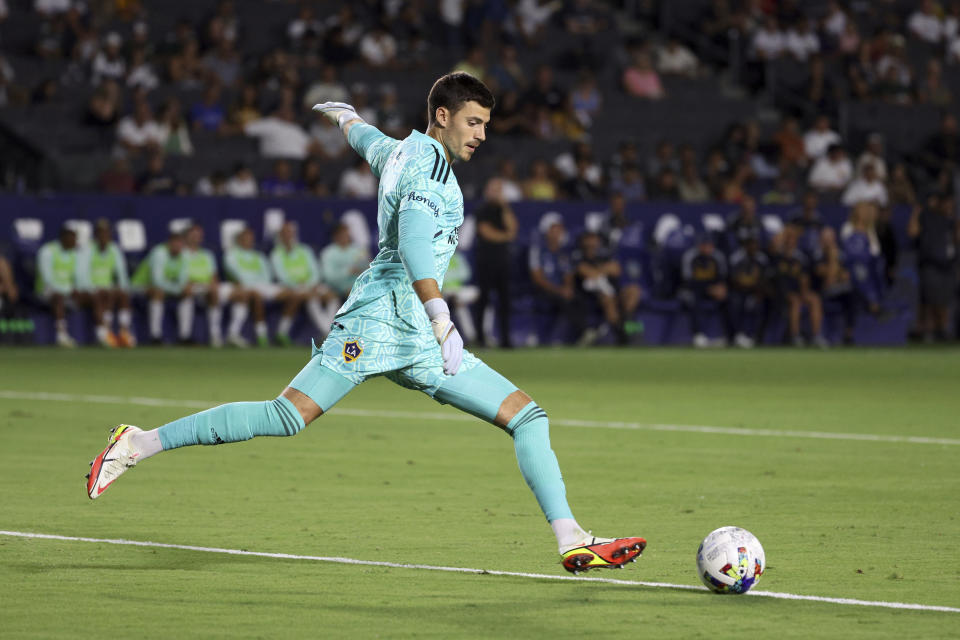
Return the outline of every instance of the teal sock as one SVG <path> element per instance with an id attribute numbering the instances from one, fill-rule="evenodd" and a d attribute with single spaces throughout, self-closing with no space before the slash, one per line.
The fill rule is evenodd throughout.
<path id="1" fill-rule="evenodd" d="M 306 426 L 297 408 L 286 398 L 281 396 L 271 401 L 257 402 L 241 402 L 226 404 L 176 420 L 159 428 L 158 434 L 164 450 L 199 444 L 211 445 L 248 440 L 257 436 L 293 436 Z"/>
<path id="2" fill-rule="evenodd" d="M 552 522 L 561 518 L 574 518 L 567 502 L 564 484 L 557 459 L 551 448 L 549 437 L 549 425 L 547 414 L 534 402 L 530 402 L 507 424 L 506 430 L 514 440 L 515 450 L 520 470 L 526 482 L 533 492 L 548 521 Z"/>

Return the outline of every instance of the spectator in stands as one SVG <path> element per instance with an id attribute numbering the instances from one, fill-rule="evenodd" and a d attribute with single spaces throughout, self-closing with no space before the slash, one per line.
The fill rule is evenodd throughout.
<path id="1" fill-rule="evenodd" d="M 147 91 L 151 91 L 159 87 L 160 81 L 156 73 L 147 58 L 146 51 L 142 48 L 137 47 L 132 50 L 130 65 L 130 70 L 127 76 L 126 82 L 128 87 L 135 88 L 141 88 Z"/>
<path id="2" fill-rule="evenodd" d="M 381 131 L 390 136 L 402 140 L 410 134 L 411 128 L 407 123 L 406 116 L 399 102 L 399 98 L 395 87 L 391 84 L 383 84 L 380 90 L 380 104 L 377 110 L 377 120 Z M 334 131 L 338 131 L 334 127 L 328 127 Z"/>
<path id="3" fill-rule="evenodd" d="M 397 66 L 397 42 L 383 22 L 379 21 L 362 37 L 359 44 L 359 53 L 364 63 L 370 67 L 376 69 L 392 68 Z"/>
<path id="4" fill-rule="evenodd" d="M 523 103 L 536 108 L 544 107 L 551 113 L 561 110 L 567 97 L 554 78 L 553 68 L 548 65 L 542 64 L 537 67 L 534 83 L 523 96 Z"/>
<path id="5" fill-rule="evenodd" d="M 322 23 L 316 16 L 313 6 L 307 3 L 300 4 L 298 16 L 288 24 L 286 33 L 295 49 L 300 45 L 308 34 L 319 36 L 323 34 L 324 28 Z"/>
<path id="6" fill-rule="evenodd" d="M 192 344 L 194 321 L 195 303 L 199 301 L 206 305 L 208 329 L 210 345 L 214 347 L 222 347 L 222 312 L 221 289 L 216 259 L 211 251 L 203 247 L 204 234 L 203 227 L 197 223 L 193 223 L 184 234 L 185 246 L 183 253 L 184 285 L 177 308 L 178 334 L 181 344 Z"/>
<path id="7" fill-rule="evenodd" d="M 338 187 L 338 196 L 346 198 L 372 198 L 376 196 L 378 187 L 377 179 L 372 173 L 366 160 L 361 156 L 356 156 L 351 167 L 344 171 L 341 175 Z"/>
<path id="8" fill-rule="evenodd" d="M 808 163 L 804 140 L 799 131 L 799 124 L 796 118 L 787 116 L 782 119 L 779 129 L 773 134 L 773 141 L 777 146 L 779 152 L 778 163 L 782 171 L 791 171 L 805 168 Z"/>
<path id="9" fill-rule="evenodd" d="M 0 317 L 9 317 L 13 314 L 19 303 L 19 291 L 10 263 L 4 255 L 0 254 Z"/>
<path id="10" fill-rule="evenodd" d="M 885 82 L 896 86 L 909 92 L 913 78 L 913 72 L 906 54 L 905 41 L 902 35 L 893 33 L 887 35 L 886 51 L 876 63 L 876 75 Z"/>
<path id="11" fill-rule="evenodd" d="M 601 167 L 595 162 L 593 149 L 588 141 L 578 141 L 571 148 L 557 156 L 554 162 L 554 167 L 561 178 L 568 180 L 578 177 L 578 165 L 582 159 L 585 166 L 585 179 L 595 188 L 599 189 L 603 179 Z"/>
<path id="12" fill-rule="evenodd" d="M 942 108 L 948 108 L 953 102 L 953 96 L 951 90 L 943 81 L 942 65 L 939 60 L 931 59 L 927 61 L 924 77 L 917 88 L 917 102 L 926 104 L 930 104 Z"/>
<path id="13" fill-rule="evenodd" d="M 126 77 L 127 66 L 121 51 L 122 39 L 118 33 L 112 31 L 104 38 L 104 49 L 95 56 L 91 68 L 91 81 L 94 86 L 101 84 L 102 80 L 108 78 L 118 83 L 123 83 Z"/>
<path id="14" fill-rule="evenodd" d="M 234 168 L 232 175 L 226 180 L 225 191 L 227 196 L 238 198 L 256 197 L 259 193 L 259 191 L 256 179 L 251 169 L 242 163 L 237 163 Z"/>
<path id="15" fill-rule="evenodd" d="M 812 162 L 817 160 L 826 155 L 828 149 L 832 146 L 840 144 L 841 139 L 838 133 L 830 129 L 830 120 L 828 116 L 824 115 L 818 115 L 814 122 L 814 126 L 803 136 L 804 149 L 808 160 Z"/>
<path id="16" fill-rule="evenodd" d="M 807 256 L 812 261 L 821 253 L 820 240 L 824 224 L 818 208 L 819 200 L 816 191 L 808 190 L 803 195 L 801 206 L 800 210 L 790 217 L 789 223 L 795 227 L 798 235 L 797 242 L 798 246 Z"/>
<path id="17" fill-rule="evenodd" d="M 118 156 L 111 159 L 111 163 L 110 167 L 100 174 L 97 180 L 97 190 L 103 193 L 116 194 L 131 194 L 135 192 L 136 188 L 136 183 L 135 178 L 130 169 L 128 160 L 122 156 Z"/>
<path id="18" fill-rule="evenodd" d="M 479 289 L 474 285 L 468 284 L 473 276 L 469 261 L 462 250 L 457 250 L 451 258 L 444 279 L 442 294 L 456 320 L 458 328 L 463 331 L 463 336 L 466 342 L 475 342 L 477 338 L 477 332 L 474 323 L 471 305 L 475 303 L 479 296 Z"/>
<path id="19" fill-rule="evenodd" d="M 692 77 L 697 76 L 699 61 L 689 48 L 682 44 L 679 38 L 675 35 L 669 35 L 666 45 L 657 48 L 657 60 L 656 67 L 659 73 L 665 76 L 671 75 Z"/>
<path id="20" fill-rule="evenodd" d="M 939 45 L 944 35 L 944 24 L 938 14 L 936 4 L 931 0 L 923 0 L 914 12 L 910 14 L 906 25 L 911 35 L 916 37 L 931 45 Z"/>
<path id="21" fill-rule="evenodd" d="M 523 190 L 526 198 L 532 200 L 552 201 L 557 199 L 559 190 L 555 181 L 550 174 L 550 168 L 546 160 L 537 157 L 531 164 L 529 177 L 523 182 Z"/>
<path id="22" fill-rule="evenodd" d="M 321 70 L 320 78 L 310 86 L 304 95 L 303 104 L 304 108 L 309 109 L 315 104 L 326 101 L 343 102 L 349 102 L 350 96 L 346 86 L 337 78 L 337 68 L 331 64 L 325 64 Z"/>
<path id="23" fill-rule="evenodd" d="M 141 98 L 136 101 L 132 115 L 124 117 L 117 125 L 117 141 L 121 149 L 131 155 L 137 155 L 141 153 L 154 152 L 160 149 L 165 141 L 161 127 L 154 119 L 153 114 L 147 101 Z"/>
<path id="24" fill-rule="evenodd" d="M 77 276 L 77 240 L 76 231 L 65 226 L 60 229 L 57 240 L 52 240 L 41 247 L 37 255 L 37 282 L 36 289 L 40 298 L 50 306 L 55 319 L 56 343 L 62 347 L 73 347 L 77 344 L 67 331 L 66 312 L 67 305 L 80 303 L 82 297 L 78 289 Z"/>
<path id="25" fill-rule="evenodd" d="M 233 87 L 240 81 L 242 68 L 240 56 L 235 48 L 233 39 L 223 38 L 216 44 L 216 48 L 202 58 L 201 64 L 222 86 Z"/>
<path id="26" fill-rule="evenodd" d="M 309 135 L 296 121 L 292 108 L 288 104 L 279 108 L 270 116 L 247 123 L 244 129 L 245 135 L 259 139 L 260 154 L 266 158 L 280 158 L 302 160 L 311 152 L 313 145 Z"/>
<path id="27" fill-rule="evenodd" d="M 166 154 L 176 156 L 191 156 L 194 152 L 189 130 L 183 117 L 179 100 L 172 96 L 162 105 L 159 125 L 163 140 L 162 149 Z"/>
<path id="28" fill-rule="evenodd" d="M 324 336 L 329 332 L 339 303 L 336 296 L 329 287 L 321 283 L 321 275 L 319 266 L 312 250 L 306 245 L 299 242 L 296 223 L 288 220 L 283 225 L 277 235 L 277 242 L 270 256 L 272 267 L 280 288 L 276 299 L 283 304 L 281 319 L 277 328 L 276 339 L 283 346 L 291 344 L 290 331 L 300 307 L 305 306 L 308 314 L 320 336 Z"/>
<path id="29" fill-rule="evenodd" d="M 213 81 L 208 83 L 204 90 L 202 100 L 191 106 L 189 118 L 194 130 L 202 130 L 215 133 L 223 131 L 226 120 L 225 110 L 221 102 L 221 90 L 218 81 Z"/>
<path id="30" fill-rule="evenodd" d="M 573 89 L 568 98 L 570 107 L 580 125 L 585 129 L 590 128 L 602 107 L 602 96 L 596 85 L 596 77 L 587 70 L 583 69 L 578 73 L 576 82 Z"/>
<path id="31" fill-rule="evenodd" d="M 277 293 L 267 257 L 255 248 L 255 238 L 252 230 L 248 227 L 240 231 L 235 237 L 234 245 L 225 251 L 224 258 L 225 273 L 234 284 L 229 300 L 232 304 L 231 309 L 231 318 L 228 330 L 227 342 L 235 346 L 243 348 L 250 345 L 240 333 L 251 309 L 254 317 L 254 329 L 257 345 L 263 347 L 269 345 L 265 315 L 265 304 L 275 298 Z"/>
<path id="32" fill-rule="evenodd" d="M 843 148 L 839 145 L 831 145 L 826 155 L 818 159 L 814 164 L 808 179 L 809 185 L 819 193 L 829 197 L 837 197 L 852 179 L 853 169 L 852 164 Z"/>
<path id="33" fill-rule="evenodd" d="M 119 118 L 120 94 L 119 87 L 115 81 L 107 79 L 95 91 L 88 102 L 85 123 L 88 125 L 100 128 L 112 128 L 117 122 Z"/>
<path id="34" fill-rule="evenodd" d="M 720 194 L 720 199 L 725 202 L 730 203 L 738 203 L 748 196 L 750 183 L 754 180 L 755 176 L 748 160 L 742 159 L 739 163 L 734 166 L 732 170 L 723 182 Z"/>
<path id="35" fill-rule="evenodd" d="M 603 313 L 603 324 L 598 327 L 587 327 L 577 342 L 581 345 L 589 345 L 613 331 L 619 343 L 624 344 L 627 339 L 626 333 L 620 313 L 615 284 L 621 278 L 621 265 L 606 252 L 602 237 L 596 232 L 587 231 L 581 235 L 578 248 L 573 255 L 577 304 L 585 305 L 596 304 Z"/>
<path id="36" fill-rule="evenodd" d="M 752 196 L 747 195 L 741 200 L 738 211 L 731 215 L 726 222 L 727 240 L 725 249 L 727 254 L 732 254 L 747 239 L 753 237 L 758 239 L 762 248 L 765 243 L 765 236 L 763 226 L 757 214 L 756 201 Z"/>
<path id="37" fill-rule="evenodd" d="M 753 58 L 762 62 L 777 59 L 783 54 L 786 47 L 786 38 L 775 15 L 769 15 L 765 20 L 763 26 L 755 31 L 752 38 L 750 50 Z"/>
<path id="38" fill-rule="evenodd" d="M 628 164 L 640 164 L 640 158 L 636 142 L 629 139 L 619 141 L 617 152 L 613 154 L 608 163 L 607 172 L 608 179 L 612 182 L 622 178 L 623 167 Z"/>
<path id="39" fill-rule="evenodd" d="M 960 231 L 955 210 L 953 196 L 931 195 L 927 200 L 925 207 L 915 207 L 908 222 L 907 233 L 916 245 L 920 282 L 920 304 L 918 313 L 917 328 L 924 341 L 928 343 L 947 340 L 950 307 L 956 291 L 957 246 L 960 241 Z"/>
<path id="40" fill-rule="evenodd" d="M 677 189 L 678 195 L 681 201 L 691 203 L 705 202 L 711 199 L 711 195 L 709 189 L 699 174 L 696 162 L 684 160 L 682 164 L 681 173 L 677 183 Z"/>
<path id="41" fill-rule="evenodd" d="M 333 229 L 331 237 L 332 242 L 323 249 L 319 255 L 321 272 L 324 283 L 343 301 L 348 295 L 356 278 L 366 269 L 369 257 L 365 248 L 353 244 L 349 227 L 345 223 L 341 222 Z"/>
<path id="42" fill-rule="evenodd" d="M 622 79 L 623 86 L 628 95 L 639 98 L 658 100 L 664 98 L 666 94 L 658 74 L 652 65 L 649 54 L 641 48 L 635 48 L 630 55 L 630 63 L 623 72 Z"/>
<path id="43" fill-rule="evenodd" d="M 151 343 L 161 345 L 163 337 L 164 300 L 169 297 L 180 300 L 185 290 L 188 275 L 184 265 L 184 239 L 181 233 L 172 232 L 165 242 L 154 247 L 142 261 L 135 271 L 131 281 L 133 286 L 146 292 L 148 300 L 148 320 Z"/>
<path id="44" fill-rule="evenodd" d="M 852 206 L 848 222 L 841 229 L 842 246 L 845 263 L 851 274 L 851 279 L 858 301 L 874 315 L 878 317 L 881 313 L 881 300 L 883 295 L 885 280 L 881 247 L 876 232 L 877 207 L 875 203 L 864 201 Z"/>
<path id="45" fill-rule="evenodd" d="M 497 61 L 491 66 L 487 79 L 492 86 L 491 88 L 499 95 L 510 91 L 521 92 L 526 89 L 528 82 L 524 68 L 518 57 L 517 47 L 509 43 L 504 43 L 499 48 Z"/>
<path id="46" fill-rule="evenodd" d="M 730 286 L 730 329 L 734 335 L 734 344 L 742 348 L 751 348 L 757 344 L 762 343 L 767 323 L 772 292 L 770 280 L 770 261 L 760 247 L 761 238 L 753 232 L 744 237 L 741 247 L 732 253 L 730 260 L 729 276 Z"/>
<path id="47" fill-rule="evenodd" d="M 717 305 L 726 323 L 728 315 L 727 264 L 722 253 L 716 249 L 712 236 L 707 232 L 701 232 L 697 238 L 696 246 L 692 247 L 685 252 L 682 259 L 682 274 L 683 282 L 680 298 L 690 315 L 693 334 L 693 345 L 699 348 L 725 345 L 731 328 L 727 325 L 724 337 L 711 341 L 705 333 L 704 316 L 707 304 Z"/>
<path id="48" fill-rule="evenodd" d="M 546 25 L 555 11 L 561 8 L 563 4 L 556 2 L 549 2 L 542 0 L 519 0 L 513 10 L 512 21 L 513 29 L 524 38 L 529 46 L 538 46 L 544 34 Z"/>
<path id="49" fill-rule="evenodd" d="M 191 37 L 184 41 L 177 52 L 169 58 L 167 66 L 167 75 L 171 83 L 182 90 L 192 90 L 201 87 L 208 73 L 201 61 L 199 54 L 199 46 L 196 40 Z"/>
<path id="50" fill-rule="evenodd" d="M 485 312 L 491 301 L 491 293 L 497 297 L 496 313 L 500 347 L 511 348 L 511 280 L 512 248 L 517 232 L 517 220 L 504 192 L 502 179 L 494 178 L 489 181 L 484 190 L 484 200 L 474 213 L 477 223 L 477 234 L 474 252 L 474 259 L 477 275 L 476 283 L 479 290 L 478 301 L 474 308 L 475 320 L 482 343 L 492 345 L 492 338 L 487 332 L 483 320 Z"/>
<path id="51" fill-rule="evenodd" d="M 219 170 L 215 170 L 208 176 L 204 176 L 200 178 L 195 186 L 195 191 L 197 195 L 206 196 L 227 196 L 227 177 L 223 171 Z"/>
<path id="52" fill-rule="evenodd" d="M 634 202 L 645 201 L 647 198 L 647 191 L 642 172 L 637 164 L 632 163 L 624 166 L 621 172 L 621 177 L 610 183 L 610 189 L 618 194 L 627 201 Z"/>
<path id="53" fill-rule="evenodd" d="M 246 125 L 253 121 L 260 119 L 263 116 L 259 106 L 259 96 L 255 85 L 249 83 L 242 85 L 238 97 L 229 109 L 228 113 L 227 120 L 231 133 L 242 133 Z"/>
<path id="54" fill-rule="evenodd" d="M 260 184 L 260 195 L 271 197 L 284 197 L 296 195 L 303 190 L 303 184 L 296 181 L 293 177 L 292 170 L 289 162 L 285 160 L 277 160 L 273 166 L 273 175 L 262 180 Z"/>
<path id="55" fill-rule="evenodd" d="M 881 181 L 886 181 L 888 176 L 887 164 L 885 159 L 884 142 L 882 134 L 878 133 L 872 133 L 868 136 L 866 147 L 857 160 L 856 165 L 856 169 L 857 175 L 862 175 L 864 167 L 868 164 L 872 164 L 876 171 L 877 178 Z"/>
<path id="56" fill-rule="evenodd" d="M 836 303 L 842 310 L 844 318 L 844 327 L 843 340 L 844 344 L 852 344 L 857 309 L 849 270 L 846 265 L 842 251 L 837 242 L 835 231 L 829 227 L 823 227 L 819 242 L 822 250 L 815 259 L 814 266 L 814 274 L 819 284 L 818 288 L 825 304 L 830 301 Z"/>
<path id="57" fill-rule="evenodd" d="M 587 157 L 581 155 L 576 158 L 574 175 L 563 182 L 562 188 L 567 198 L 584 201 L 598 199 L 602 194 L 602 186 L 595 178 L 592 169 L 597 166 Z"/>
<path id="58" fill-rule="evenodd" d="M 809 258 L 798 248 L 798 229 L 790 224 L 771 243 L 773 250 L 773 263 L 779 299 L 788 316 L 788 338 L 794 346 L 803 347 L 806 343 L 801 333 L 801 315 L 803 308 L 807 309 L 811 329 L 812 341 L 817 347 L 826 348 L 830 345 L 822 334 L 822 304 L 820 296 L 813 290 L 811 283 L 811 268 Z"/>
<path id="59" fill-rule="evenodd" d="M 730 166 L 721 149 L 712 149 L 707 155 L 705 181 L 713 199 L 720 201 L 723 197 L 724 186 Z"/>
<path id="60" fill-rule="evenodd" d="M 898 68 L 893 65 L 888 65 L 880 76 L 878 80 L 875 84 L 874 90 L 877 97 L 883 101 L 895 104 L 908 104 L 912 102 L 913 92 L 909 76 L 905 76 L 898 71 Z"/>
<path id="61" fill-rule="evenodd" d="M 862 174 L 850 182 L 843 194 L 841 200 L 845 206 L 852 206 L 861 202 L 871 202 L 884 208 L 888 202 L 887 188 L 879 178 L 877 168 L 872 162 L 863 166 Z"/>
<path id="62" fill-rule="evenodd" d="M 174 174 L 166 165 L 164 154 L 160 151 L 155 151 L 149 155 L 146 169 L 137 180 L 137 192 L 146 195 L 173 195 L 178 193 L 178 183 Z"/>
<path id="63" fill-rule="evenodd" d="M 902 205 L 904 204 L 913 206 L 916 202 L 916 193 L 910 179 L 907 174 L 907 169 L 905 163 L 899 162 L 893 168 L 889 182 L 888 193 L 891 205 Z"/>
<path id="64" fill-rule="evenodd" d="M 678 178 L 676 173 L 671 168 L 663 168 L 650 184 L 649 195 L 650 199 L 656 201 L 676 201 L 680 199 Z"/>
<path id="65" fill-rule="evenodd" d="M 235 10 L 234 0 L 219 0 L 215 13 L 207 20 L 203 32 L 206 44 L 215 46 L 224 41 L 236 42 L 239 36 L 240 22 Z"/>
<path id="66" fill-rule="evenodd" d="M 945 165 L 951 168 L 955 168 L 960 165 L 960 134 L 958 130 L 957 119 L 955 115 L 949 112 L 945 112 L 942 117 L 939 131 L 928 139 L 920 154 L 920 158 L 930 176 L 936 176 Z"/>
<path id="67" fill-rule="evenodd" d="M 654 155 L 647 160 L 647 176 L 650 178 L 655 178 L 660 175 L 664 169 L 669 169 L 675 172 L 679 172 L 680 168 L 680 161 L 676 153 L 676 147 L 670 140 L 662 139 L 657 142 Z"/>
<path id="68" fill-rule="evenodd" d="M 795 59 L 800 62 L 805 63 L 813 56 L 817 55 L 821 49 L 820 41 L 811 24 L 808 18 L 804 16 L 787 30 L 784 42 L 785 51 Z"/>

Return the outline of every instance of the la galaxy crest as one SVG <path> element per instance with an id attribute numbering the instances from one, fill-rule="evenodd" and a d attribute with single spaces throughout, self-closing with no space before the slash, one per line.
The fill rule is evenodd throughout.
<path id="1" fill-rule="evenodd" d="M 345 363 L 352 363 L 358 359 L 363 352 L 363 345 L 361 340 L 354 338 L 344 342 L 343 351 L 342 353 Z"/>

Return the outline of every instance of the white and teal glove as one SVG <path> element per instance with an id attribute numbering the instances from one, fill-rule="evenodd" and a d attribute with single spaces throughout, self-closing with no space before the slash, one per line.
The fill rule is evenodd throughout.
<path id="1" fill-rule="evenodd" d="M 340 102 L 327 102 L 313 105 L 313 110 L 322 113 L 331 123 L 336 124 L 342 131 L 347 123 L 356 120 L 363 122 L 353 106 L 349 104 Z"/>
<path id="2" fill-rule="evenodd" d="M 463 340 L 450 318 L 450 312 L 447 303 L 441 298 L 435 298 L 424 302 L 424 308 L 431 322 L 431 326 L 436 340 L 441 347 L 441 351 L 444 367 L 444 373 L 451 376 L 455 375 L 462 363 L 463 357 Z"/>

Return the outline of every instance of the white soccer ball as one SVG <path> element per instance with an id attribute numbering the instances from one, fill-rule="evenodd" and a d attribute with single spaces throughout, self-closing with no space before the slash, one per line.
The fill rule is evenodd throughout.
<path id="1" fill-rule="evenodd" d="M 765 556 L 763 548 L 758 539 L 747 530 L 732 526 L 726 526 L 713 531 L 703 540 L 698 549 L 696 558 L 698 575 L 707 587 L 716 593 L 745 593 L 757 583 L 765 570 Z"/>

